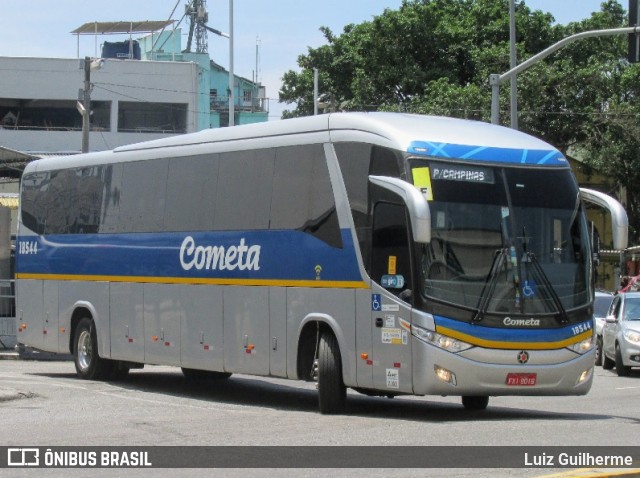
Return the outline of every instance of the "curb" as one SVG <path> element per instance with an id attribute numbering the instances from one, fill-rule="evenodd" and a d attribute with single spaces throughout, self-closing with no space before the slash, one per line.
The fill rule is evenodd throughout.
<path id="1" fill-rule="evenodd" d="M 30 350 L 23 350 L 22 352 L 12 351 L 0 351 L 0 360 L 22 360 L 45 361 L 69 361 L 73 360 L 73 356 L 69 354 L 60 354 Z"/>

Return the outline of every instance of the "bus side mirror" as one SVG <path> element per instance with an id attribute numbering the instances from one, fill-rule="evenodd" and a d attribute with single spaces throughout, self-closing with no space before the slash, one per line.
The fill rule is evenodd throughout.
<path id="1" fill-rule="evenodd" d="M 615 199 L 601 192 L 595 190 L 584 188 L 580 188 L 580 195 L 582 200 L 596 205 L 607 210 L 611 215 L 613 242 L 613 248 L 619 250 L 623 250 L 627 248 L 628 234 L 628 218 L 624 207 Z"/>
<path id="2" fill-rule="evenodd" d="M 413 238 L 416 243 L 429 243 L 431 239 L 431 219 L 429 205 L 427 201 L 419 190 L 411 184 L 398 178 L 369 175 L 369 182 L 389 191 L 402 198 L 408 210 L 412 230 Z"/>

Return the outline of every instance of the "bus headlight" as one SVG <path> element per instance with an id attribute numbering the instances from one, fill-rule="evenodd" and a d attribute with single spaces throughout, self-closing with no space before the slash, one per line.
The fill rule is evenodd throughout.
<path id="1" fill-rule="evenodd" d="M 424 342 L 435 346 L 447 351 L 455 353 L 471 348 L 472 345 L 462 341 L 431 331 L 412 324 L 411 329 L 412 335 Z"/>
<path id="2" fill-rule="evenodd" d="M 588 338 L 569 347 L 570 349 L 579 354 L 583 354 L 593 349 L 595 344 L 594 336 Z"/>

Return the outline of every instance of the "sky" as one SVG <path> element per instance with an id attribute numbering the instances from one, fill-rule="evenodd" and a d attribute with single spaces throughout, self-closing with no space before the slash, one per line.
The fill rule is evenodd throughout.
<path id="1" fill-rule="evenodd" d="M 266 88 L 270 109 L 270 120 L 278 119 L 283 109 L 292 108 L 277 101 L 282 75 L 289 70 L 298 70 L 297 57 L 307 52 L 308 47 L 316 48 L 326 43 L 319 28 L 326 25 L 336 34 L 341 33 L 345 25 L 367 21 L 389 9 L 398 9 L 403 0 L 254 0 L 233 0 L 234 34 L 234 74 L 250 79 L 254 78 L 257 63 L 258 78 Z M 95 55 L 95 42 L 94 36 L 81 36 L 79 41 L 71 31 L 88 22 L 130 20 L 181 20 L 187 0 L 0 0 L 0 56 L 17 56 L 71 58 Z M 601 0 L 525 0 L 530 9 L 552 13 L 558 23 L 563 24 L 588 18 L 592 12 L 600 10 Z M 229 32 L 229 0 L 207 0 L 209 26 L 223 32 Z M 227 39 L 209 33 L 208 39 L 209 53 L 213 61 L 227 68 L 229 61 L 229 44 Z M 126 38 L 111 35 L 98 37 L 98 45 L 104 41 L 119 41 Z M 181 24 L 184 48 L 189 25 L 185 19 Z M 256 45 L 259 45 L 259 59 L 256 63 Z M 628 4 L 627 0 L 619 0 L 626 10 Z"/>

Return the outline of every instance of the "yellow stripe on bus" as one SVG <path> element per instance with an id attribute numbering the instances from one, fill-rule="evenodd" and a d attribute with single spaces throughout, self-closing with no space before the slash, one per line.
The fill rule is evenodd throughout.
<path id="1" fill-rule="evenodd" d="M 369 287 L 364 281 L 334 281 L 312 280 L 283 280 L 261 279 L 236 279 L 214 278 L 200 278 L 129 276 L 91 275 L 56 274 L 20 273 L 15 275 L 17 279 L 32 280 L 86 281 L 119 282 L 174 284 L 213 285 L 258 286 L 293 287 L 328 288 L 352 288 L 361 289 Z"/>
<path id="2" fill-rule="evenodd" d="M 504 349 L 518 349 L 541 350 L 546 350 L 564 348 L 575 344 L 587 339 L 592 336 L 592 331 L 588 331 L 564 340 L 552 342 L 516 342 L 498 341 L 483 339 L 459 332 L 449 328 L 438 326 L 437 329 L 438 333 L 457 339 L 461 340 L 470 344 L 487 348 Z"/>

